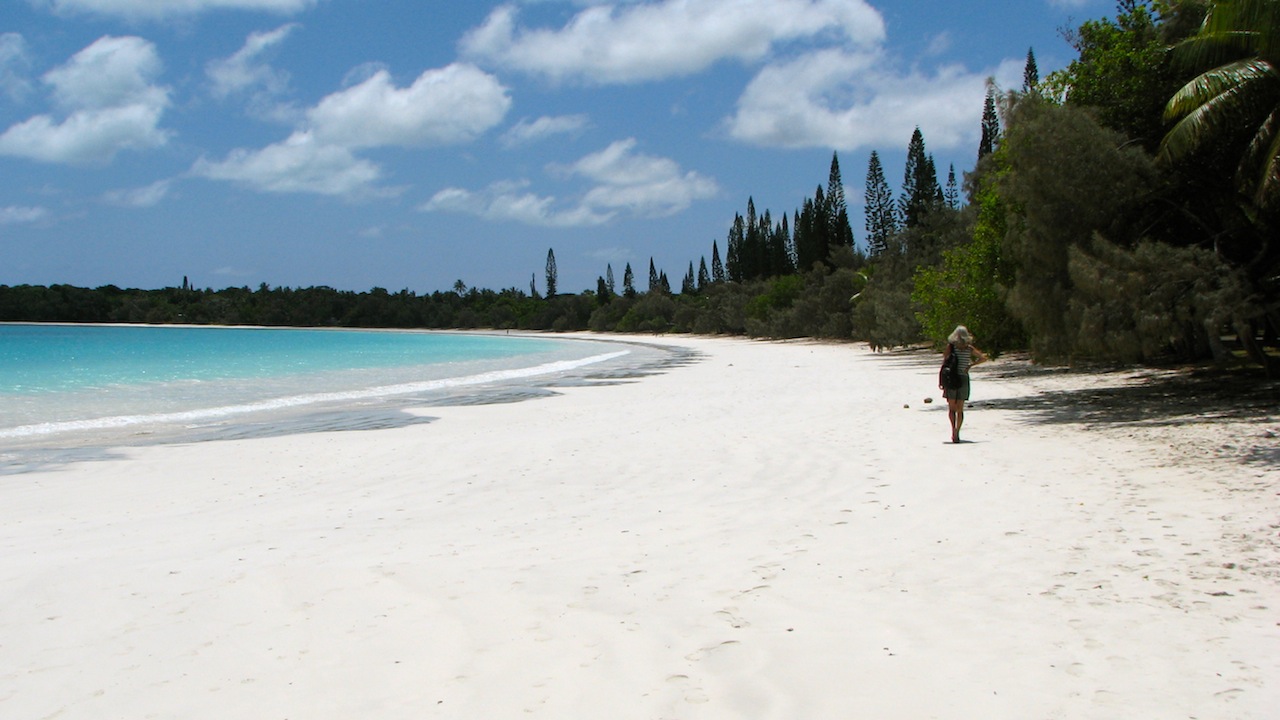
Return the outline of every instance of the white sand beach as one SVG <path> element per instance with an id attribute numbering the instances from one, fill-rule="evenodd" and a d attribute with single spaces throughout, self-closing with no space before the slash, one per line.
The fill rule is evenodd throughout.
<path id="1" fill-rule="evenodd" d="M 1140 373 L 1048 373 L 1011 358 L 977 367 L 963 444 L 953 446 L 936 384 L 936 354 L 876 353 L 851 345 L 673 337 L 650 340 L 698 350 L 699 361 L 627 383 L 561 389 L 558 396 L 510 404 L 423 409 L 436 421 L 404 428 L 118 449 L 108 458 L 0 477 L 0 719 L 204 719 L 588 718 L 593 719 L 1276 718 L 1280 692 L 1280 417 L 1213 407 L 1177 413 Z"/>

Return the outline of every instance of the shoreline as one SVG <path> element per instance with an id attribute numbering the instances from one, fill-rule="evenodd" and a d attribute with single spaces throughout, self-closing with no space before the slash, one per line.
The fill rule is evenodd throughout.
<path id="1" fill-rule="evenodd" d="M 962 445 L 951 445 L 932 353 L 874 353 L 854 345 L 688 337 L 644 338 L 699 353 L 698 360 L 629 382 L 572 384 L 534 402 L 433 407 L 431 425 L 114 449 L 108 458 L 0 478 L 0 516 L 0 700 L 14 717 L 184 717 L 575 718 L 1024 717 L 1267 718 L 1280 701 L 1280 546 L 1275 471 L 1280 423 L 1266 415 L 1161 424 L 1054 407 L 1132 383 L 1120 376 L 1041 374 L 1004 359 L 978 366 Z M 1131 406 L 1142 396 L 1115 390 Z"/>
<path id="2" fill-rule="evenodd" d="M 145 395 L 124 386 L 118 391 L 108 387 L 66 391 L 70 398 L 78 392 L 92 402 L 92 407 L 81 402 L 84 417 L 44 414 L 54 419 L 0 427 L 0 475 L 12 472 L 30 457 L 42 462 L 56 459 L 55 454 L 124 446 L 166 444 L 308 432 L 372 429 L 420 422 L 407 409 L 456 403 L 504 403 L 546 394 L 554 385 L 599 379 L 635 377 L 668 365 L 679 352 L 656 345 L 585 336 L 550 338 L 535 334 L 477 333 L 432 333 L 439 335 L 466 335 L 557 342 L 562 349 L 576 345 L 594 352 L 591 356 L 562 351 L 547 357 L 530 356 L 527 364 L 502 367 L 509 362 L 490 359 L 402 367 L 311 370 L 280 377 L 215 378 L 201 381 L 177 379 L 148 387 Z M 158 405 L 144 397 L 176 391 L 184 402 Z M 106 412 L 108 397 L 115 397 L 117 412 Z M 219 388 L 246 383 L 227 395 Z M 257 396 L 246 394 L 255 385 L 262 394 Z"/>

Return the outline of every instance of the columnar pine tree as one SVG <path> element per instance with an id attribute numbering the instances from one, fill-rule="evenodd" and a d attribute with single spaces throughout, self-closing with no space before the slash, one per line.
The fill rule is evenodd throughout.
<path id="1" fill-rule="evenodd" d="M 614 275 L 611 264 L 608 264 L 606 274 L 606 285 L 610 294 L 616 294 L 616 289 Z"/>
<path id="2" fill-rule="evenodd" d="M 634 286 L 634 274 L 629 262 L 625 265 L 623 281 L 623 295 L 628 298 L 636 298 L 637 292 Z"/>
<path id="3" fill-rule="evenodd" d="M 719 253 L 717 241 L 713 241 L 713 247 L 711 269 L 711 276 L 712 282 L 718 283 L 722 283 L 726 281 L 725 269 Z"/>
<path id="4" fill-rule="evenodd" d="M 958 185 L 955 171 L 954 164 L 950 164 L 944 195 L 946 206 L 953 210 L 958 210 L 960 206 L 960 198 Z"/>
<path id="5" fill-rule="evenodd" d="M 649 273 L 648 292 L 652 293 L 660 287 L 659 276 L 653 258 L 650 258 Z"/>
<path id="6" fill-rule="evenodd" d="M 838 160 L 838 154 L 833 151 L 826 194 L 827 207 L 826 216 L 828 227 L 827 237 L 830 243 L 837 246 L 852 247 L 854 243 L 853 234 L 849 222 L 847 203 Z"/>
<path id="7" fill-rule="evenodd" d="M 745 235 L 745 223 L 741 215 L 735 213 L 735 218 L 730 230 L 727 242 L 728 248 L 726 262 L 727 275 L 729 280 L 735 282 L 740 282 L 744 281 L 743 266 L 743 246 Z"/>
<path id="8" fill-rule="evenodd" d="M 700 261 L 697 278 L 697 288 L 701 290 L 707 287 L 710 282 L 710 276 L 708 272 L 705 256 L 703 256 Z"/>
<path id="9" fill-rule="evenodd" d="M 1039 75 L 1033 49 L 1029 47 L 1024 68 L 1024 77 L 1022 89 L 1024 93 L 1034 92 L 1039 83 Z"/>
<path id="10" fill-rule="evenodd" d="M 530 291 L 530 296 L 535 299 L 539 299 L 540 297 L 536 287 L 536 273 L 531 274 Z"/>
<path id="11" fill-rule="evenodd" d="M 995 87 L 988 81 L 986 98 L 984 102 L 984 107 L 981 126 L 981 137 L 978 155 L 979 159 L 992 153 L 998 143 L 1000 134 L 999 118 L 995 107 Z"/>
<path id="12" fill-rule="evenodd" d="M 870 155 L 864 193 L 865 227 L 867 234 L 868 253 L 872 256 L 879 255 L 886 248 L 888 241 L 897 231 L 896 211 L 892 192 L 886 181 L 882 165 L 877 152 L 873 150 Z"/>
<path id="13" fill-rule="evenodd" d="M 549 249 L 546 262 L 546 292 L 547 298 L 554 298 L 557 293 L 557 271 L 555 258 L 553 249 Z"/>
<path id="14" fill-rule="evenodd" d="M 690 261 L 686 275 L 683 280 L 681 293 L 685 295 L 691 295 L 696 293 L 696 288 L 694 270 L 692 261 Z"/>
<path id="15" fill-rule="evenodd" d="M 902 194 L 899 200 L 899 213 L 904 228 L 910 228 L 916 226 L 928 211 L 942 202 L 942 192 L 937 180 L 933 159 L 926 151 L 922 133 L 918 127 L 914 131 L 908 147 Z"/>

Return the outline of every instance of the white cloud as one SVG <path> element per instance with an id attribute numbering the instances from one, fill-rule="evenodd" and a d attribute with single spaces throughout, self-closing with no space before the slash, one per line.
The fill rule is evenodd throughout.
<path id="1" fill-rule="evenodd" d="M 309 133 L 299 131 L 283 142 L 255 151 L 240 149 L 233 151 L 227 159 L 215 163 L 202 158 L 191 170 L 194 175 L 210 179 L 237 182 L 262 191 L 278 193 L 304 192 L 335 196 L 355 196 L 387 194 L 386 190 L 375 190 L 376 184 L 381 179 L 381 169 L 374 163 L 355 157 L 348 148 L 319 142 Z"/>
<path id="2" fill-rule="evenodd" d="M 565 209 L 556 209 L 559 204 L 555 197 L 541 196 L 527 191 L 528 181 L 496 183 L 480 193 L 454 187 L 441 190 L 419 209 L 426 211 L 466 213 L 495 221 L 511 221 L 540 226 L 567 227 L 596 226 L 610 221 L 622 210 L 641 217 L 667 216 L 685 210 L 693 201 L 714 196 L 720 191 L 715 181 L 693 172 L 685 172 L 672 160 L 633 153 L 636 140 L 628 139 L 614 143 L 602 151 L 586 156 L 569 166 L 550 168 L 566 178 L 583 177 L 594 184 L 575 204 Z"/>
<path id="3" fill-rule="evenodd" d="M 379 165 L 356 155 L 355 150 L 382 147 L 410 147 L 465 143 L 501 122 L 511 104 L 506 88 L 490 75 L 470 65 L 458 64 L 424 72 L 410 88 L 396 89 L 386 69 L 377 69 L 368 74 L 361 69 L 362 82 L 327 96 L 305 113 L 305 122 L 286 140 L 259 150 L 236 149 L 223 161 L 199 160 L 191 173 L 205 178 L 238 182 L 266 192 L 303 192 L 356 198 L 399 194 L 400 190 L 377 186 L 383 174 Z"/>
<path id="4" fill-rule="evenodd" d="M 107 37 L 100 39 L 42 78 L 51 88 L 55 103 L 68 114 L 60 123 L 52 115 L 38 115 L 11 127 L 0 136 L 0 154 L 58 163 L 89 163 L 110 161 L 121 149 L 146 150 L 167 144 L 169 132 L 159 128 L 160 119 L 169 104 L 169 90 L 152 84 L 162 68 L 154 46 L 140 37 Z"/>
<path id="5" fill-rule="evenodd" d="M 109 204 L 122 207 L 139 208 L 154 207 L 167 197 L 171 189 L 172 181 L 168 180 L 161 180 L 144 187 L 109 191 L 103 196 L 103 200 Z"/>
<path id="6" fill-rule="evenodd" d="M 797 40 L 831 36 L 853 45 L 875 45 L 883 40 L 885 31 L 882 16 L 863 0 L 663 0 L 659 2 L 598 4 L 581 11 L 560 30 L 519 28 L 518 9 L 508 4 L 494 10 L 482 25 L 468 33 L 460 43 L 465 57 L 560 80 L 579 80 L 598 83 L 632 83 L 695 74 L 722 60 L 760 61 L 781 44 Z"/>
<path id="7" fill-rule="evenodd" d="M 314 5 L 318 0 L 30 0 L 36 5 L 62 15 L 84 13 L 133 19 L 158 19 L 169 17 L 189 16 L 212 10 L 235 10 L 260 11 L 287 14 L 297 13 Z"/>
<path id="8" fill-rule="evenodd" d="M 134 104 L 150 104 L 155 102 L 157 93 L 168 94 L 152 84 L 163 68 L 154 45 L 148 41 L 138 37 L 119 37 L 105 36 L 79 52 L 65 64 L 46 73 L 43 81 L 52 86 L 54 99 L 61 107 L 69 109 L 102 109 Z"/>
<path id="9" fill-rule="evenodd" d="M 269 32 L 253 33 L 248 37 L 243 47 L 230 57 L 212 61 L 206 66 L 206 73 L 212 83 L 214 96 L 221 99 L 240 92 L 258 90 L 271 95 L 279 94 L 286 89 L 289 79 L 287 72 L 273 68 L 262 59 L 263 55 L 280 44 L 297 28 L 297 24 L 288 24 Z"/>
<path id="10" fill-rule="evenodd" d="M 0 34 L 0 91 L 16 102 L 22 101 L 31 92 L 31 84 L 28 78 L 28 74 L 31 64 L 25 40 L 21 34 L 9 32 Z"/>
<path id="11" fill-rule="evenodd" d="M 447 188 L 440 191 L 419 208 L 425 212 L 450 212 L 474 215 L 494 222 L 515 222 L 528 225 L 548 227 L 586 227 L 602 225 L 612 219 L 613 214 L 600 214 L 583 205 L 565 210 L 555 210 L 556 198 L 544 197 L 523 190 L 527 183 L 498 182 L 481 192 L 474 192 L 460 188 Z"/>
<path id="12" fill-rule="evenodd" d="M 0 225 L 23 224 L 36 223 L 48 217 L 49 212 L 46 208 L 37 206 L 32 207 L 14 206 L 0 207 Z"/>
<path id="13" fill-rule="evenodd" d="M 715 181 L 692 171 L 684 172 L 674 160 L 635 154 L 636 140 L 628 139 L 613 143 L 608 148 L 583 158 L 568 169 L 573 173 L 595 181 L 597 185 L 585 195 L 584 204 L 596 208 L 629 210 L 634 214 L 642 216 L 662 216 L 671 215 L 686 209 L 693 201 L 713 197 L 720 191 Z"/>
<path id="14" fill-rule="evenodd" d="M 532 121 L 526 118 L 521 120 L 502 135 L 499 140 L 504 147 L 511 148 L 539 141 L 555 135 L 579 132 L 588 126 L 590 122 L 588 116 L 579 114 L 553 117 L 544 116 Z"/>
<path id="15" fill-rule="evenodd" d="M 934 57 L 942 55 L 951 49 L 952 45 L 952 39 L 949 32 L 945 31 L 933 36 L 923 54 L 929 57 Z"/>
<path id="16" fill-rule="evenodd" d="M 931 147 L 952 148 L 976 140 L 988 73 L 973 73 L 959 66 L 942 66 L 930 75 L 915 71 L 903 74 L 885 68 L 879 56 L 853 54 L 837 49 L 825 49 L 762 69 L 741 95 L 735 115 L 724 123 L 729 136 L 752 144 L 777 147 L 824 147 L 842 149 L 905 145 L 914 127 L 920 126 Z M 1020 76 L 1021 62 L 1009 60 L 995 72 L 998 82 L 1007 83 Z"/>
<path id="17" fill-rule="evenodd" d="M 494 77 L 469 64 L 453 64 L 444 68 L 425 71 L 409 88 L 395 88 L 388 71 L 380 70 L 359 84 L 329 95 L 306 114 L 318 140 L 350 148 L 441 145 L 469 142 L 502 121 L 512 103 L 507 91 Z"/>

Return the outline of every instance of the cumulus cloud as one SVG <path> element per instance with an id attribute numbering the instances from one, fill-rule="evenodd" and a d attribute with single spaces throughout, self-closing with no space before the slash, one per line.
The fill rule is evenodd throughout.
<path id="1" fill-rule="evenodd" d="M 511 103 L 506 90 L 494 77 L 466 63 L 435 70 L 427 70 L 408 88 L 396 88 L 387 70 L 378 68 L 359 83 L 329 95 L 304 113 L 305 121 L 287 140 L 258 150 L 238 149 L 221 161 L 200 160 L 191 170 L 194 175 L 216 180 L 234 181 L 265 192 L 300 192 L 356 198 L 399 194 L 400 190 L 378 186 L 383 174 L 379 165 L 355 155 L 356 150 L 383 147 L 414 147 L 467 143 L 502 121 Z"/>
<path id="2" fill-rule="evenodd" d="M 161 180 L 144 187 L 109 191 L 103 197 L 103 201 L 111 205 L 130 208 L 144 208 L 156 206 L 169 195 L 172 184 L 172 180 Z"/>
<path id="3" fill-rule="evenodd" d="M 929 74 L 918 71 L 899 73 L 887 67 L 879 55 L 850 53 L 839 49 L 826 49 L 763 68 L 740 96 L 735 114 L 724 123 L 730 137 L 756 145 L 776 147 L 828 147 L 842 149 L 905 144 L 915 126 L 920 126 L 932 147 L 955 147 L 971 140 L 979 125 L 986 80 L 992 73 L 975 73 L 958 66 L 944 66 Z M 1007 83 L 1020 76 L 1021 64 L 1012 60 L 1002 64 L 995 74 L 998 82 Z"/>
<path id="4" fill-rule="evenodd" d="M 666 216 L 685 210 L 693 201 L 712 197 L 720 191 L 716 182 L 695 172 L 684 172 L 675 161 L 635 153 L 635 139 L 617 141 L 603 150 L 586 156 L 569 166 L 551 168 L 556 173 L 570 179 L 577 177 L 588 179 L 593 185 L 576 203 L 560 203 L 554 196 L 540 196 L 527 190 L 528 181 L 495 183 L 480 193 L 454 187 L 441 190 L 419 209 L 426 211 L 466 213 L 494 221 L 510 221 L 533 225 L 556 227 L 582 227 L 600 225 L 612 220 L 621 210 L 640 217 Z"/>
<path id="5" fill-rule="evenodd" d="M 259 91 L 274 95 L 283 92 L 288 85 L 289 77 L 287 72 L 273 68 L 263 59 L 264 55 L 280 44 L 297 28 L 297 24 L 289 24 L 268 32 L 253 33 L 248 37 L 243 47 L 230 57 L 211 61 L 206 68 L 206 75 L 210 79 L 214 96 L 222 100 L 234 94 L 249 91 Z"/>
<path id="6" fill-rule="evenodd" d="M 319 140 L 351 148 L 442 145 L 468 142 L 501 122 L 512 104 L 507 89 L 492 76 L 469 64 L 453 64 L 444 68 L 426 71 L 408 88 L 396 88 L 387 70 L 380 70 L 359 84 L 330 95 L 306 113 L 308 120 Z"/>
<path id="7" fill-rule="evenodd" d="M 632 138 L 613 143 L 608 148 L 580 159 L 569 168 L 570 173 L 586 177 L 598 184 L 584 197 L 584 204 L 595 208 L 614 209 L 626 209 L 638 216 L 665 216 L 677 213 L 687 208 L 693 201 L 713 197 L 720 191 L 716 181 L 692 171 L 684 172 L 676 162 L 670 159 L 643 155 L 634 152 L 636 141 Z"/>
<path id="8" fill-rule="evenodd" d="M 31 64 L 25 40 L 21 34 L 9 32 L 0 34 L 0 91 L 16 102 L 24 100 L 32 89 L 28 75 Z"/>
<path id="9" fill-rule="evenodd" d="M 0 225 L 27 224 L 39 222 L 49 216 L 49 212 L 46 208 L 37 206 L 9 206 L 0 208 Z"/>
<path id="10" fill-rule="evenodd" d="M 31 0 L 33 4 L 61 15 L 78 14 L 82 13 L 131 19 L 160 19 L 170 17 L 190 16 L 213 10 L 231 10 L 262 11 L 283 14 L 293 14 L 312 7 L 318 0 Z"/>
<path id="11" fill-rule="evenodd" d="M 883 17 L 863 0 L 663 0 L 659 2 L 601 4 L 585 8 L 560 29 L 532 29 L 518 26 L 519 12 L 515 5 L 503 5 L 492 12 L 481 26 L 468 33 L 460 42 L 463 55 L 481 62 L 561 80 L 573 80 L 596 83 L 634 83 L 695 74 L 723 60 L 759 61 L 781 44 L 798 40 L 832 36 L 855 46 L 878 44 L 885 34 Z"/>
<path id="12" fill-rule="evenodd" d="M 511 148 L 536 142 L 555 135 L 579 132 L 588 126 L 590 121 L 587 115 L 578 114 L 552 117 L 544 116 L 531 121 L 527 118 L 523 119 L 504 133 L 499 140 L 504 147 Z"/>
<path id="13" fill-rule="evenodd" d="M 438 192 L 419 209 L 431 212 L 450 212 L 474 215 L 494 222 L 511 222 L 544 227 L 586 227 L 600 225 L 609 221 L 612 216 L 594 213 L 589 207 L 581 206 L 557 211 L 555 198 L 536 195 L 523 189 L 528 183 L 499 182 L 480 192 L 475 192 L 459 188 L 447 188 Z"/>
<path id="14" fill-rule="evenodd" d="M 201 158 L 193 168 L 191 174 L 210 179 L 237 182 L 265 192 L 282 193 L 303 192 L 334 196 L 356 196 L 385 193 L 374 189 L 381 177 L 381 169 L 372 162 L 358 158 L 348 148 L 318 142 L 310 132 L 296 132 L 285 141 L 257 150 L 236 149 L 224 160 L 216 162 Z"/>
<path id="15" fill-rule="evenodd" d="M 153 84 L 162 67 L 153 44 L 138 37 L 108 37 L 100 39 L 80 52 L 65 64 L 46 73 L 42 79 L 51 89 L 54 102 L 67 115 L 61 122 L 50 115 L 39 115 L 10 127 L 0 138 L 0 154 L 58 163 L 82 163 L 109 162 L 121 149 L 144 150 L 165 145 L 170 134 L 159 127 L 161 117 L 170 103 L 168 89 Z"/>

